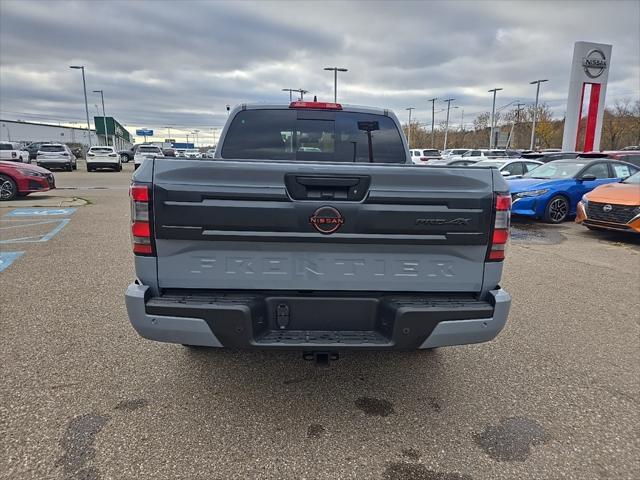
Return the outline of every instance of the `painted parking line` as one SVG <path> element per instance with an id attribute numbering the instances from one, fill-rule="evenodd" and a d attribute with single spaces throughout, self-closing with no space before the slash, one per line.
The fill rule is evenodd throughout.
<path id="1" fill-rule="evenodd" d="M 0 229 L 0 244 L 33 243 L 47 242 L 63 229 L 70 221 L 70 219 L 66 218 L 62 219 L 32 220 L 25 223 L 21 220 L 13 220 L 11 225 L 3 225 Z"/>
<path id="2" fill-rule="evenodd" d="M 68 216 L 73 214 L 76 210 L 76 208 L 68 207 L 70 208 L 21 208 L 15 209 L 5 215 L 5 217 L 19 217 L 42 216 Z"/>
<path id="3" fill-rule="evenodd" d="M 19 251 L 14 252 L 0 252 L 0 272 L 1 272 L 10 266 L 15 260 L 21 256 L 25 252 Z"/>

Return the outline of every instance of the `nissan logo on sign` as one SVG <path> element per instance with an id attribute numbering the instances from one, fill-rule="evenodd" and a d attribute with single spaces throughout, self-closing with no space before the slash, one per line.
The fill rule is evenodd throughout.
<path id="1" fill-rule="evenodd" d="M 604 54 L 601 50 L 597 49 L 591 49 L 583 59 L 582 64 L 586 75 L 591 78 L 598 78 L 605 71 L 607 67 L 607 63 L 606 58 Z"/>

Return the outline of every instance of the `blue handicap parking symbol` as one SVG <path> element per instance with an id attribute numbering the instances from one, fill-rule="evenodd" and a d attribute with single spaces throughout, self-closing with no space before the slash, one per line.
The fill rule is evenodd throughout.
<path id="1" fill-rule="evenodd" d="M 68 208 L 21 208 L 15 209 L 5 215 L 5 216 L 16 217 L 41 216 L 67 216 L 73 214 L 77 208 Z"/>
<path id="2" fill-rule="evenodd" d="M 21 256 L 25 252 L 19 251 L 15 252 L 0 252 L 0 272 L 10 266 L 15 260 Z"/>

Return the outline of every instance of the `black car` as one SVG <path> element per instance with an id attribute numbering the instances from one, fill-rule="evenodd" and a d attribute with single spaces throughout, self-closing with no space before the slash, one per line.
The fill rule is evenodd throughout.
<path id="1" fill-rule="evenodd" d="M 561 160 L 574 159 L 580 154 L 576 152 L 534 152 L 522 154 L 522 158 L 525 159 L 536 160 L 541 162 L 546 163 L 557 160 Z"/>

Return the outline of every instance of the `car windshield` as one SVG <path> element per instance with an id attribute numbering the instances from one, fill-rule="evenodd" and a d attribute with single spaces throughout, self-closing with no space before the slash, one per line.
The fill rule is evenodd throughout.
<path id="1" fill-rule="evenodd" d="M 540 166 L 524 175 L 524 177 L 544 179 L 561 178 L 567 178 L 572 177 L 580 171 L 586 164 L 582 162 L 575 162 L 555 161 Z"/>
<path id="2" fill-rule="evenodd" d="M 640 185 L 640 172 L 637 172 L 621 182 L 621 183 L 637 185 Z"/>
<path id="3" fill-rule="evenodd" d="M 338 111 L 285 109 L 274 110 L 261 109 L 242 111 L 235 116 L 229 128 L 221 152 L 223 158 L 269 160 L 346 162 L 406 163 L 405 147 L 396 124 L 390 117 L 374 114 Z"/>
<path id="4" fill-rule="evenodd" d="M 189 149 L 185 151 L 188 153 L 192 154 L 196 153 L 199 153 L 199 150 L 197 149 Z"/>
<path id="5" fill-rule="evenodd" d="M 138 152 L 143 153 L 161 153 L 159 147 L 148 147 L 142 146 L 138 148 Z"/>
<path id="6" fill-rule="evenodd" d="M 423 155 L 425 156 L 429 155 L 430 156 L 438 156 L 440 155 L 439 151 L 434 149 L 435 150 L 423 150 Z"/>
<path id="7" fill-rule="evenodd" d="M 113 153 L 113 149 L 108 147 L 93 147 L 89 150 L 93 153 Z"/>
<path id="8" fill-rule="evenodd" d="M 59 145 L 43 145 L 40 147 L 40 151 L 45 152 L 64 152 L 65 150 L 63 146 Z"/>

